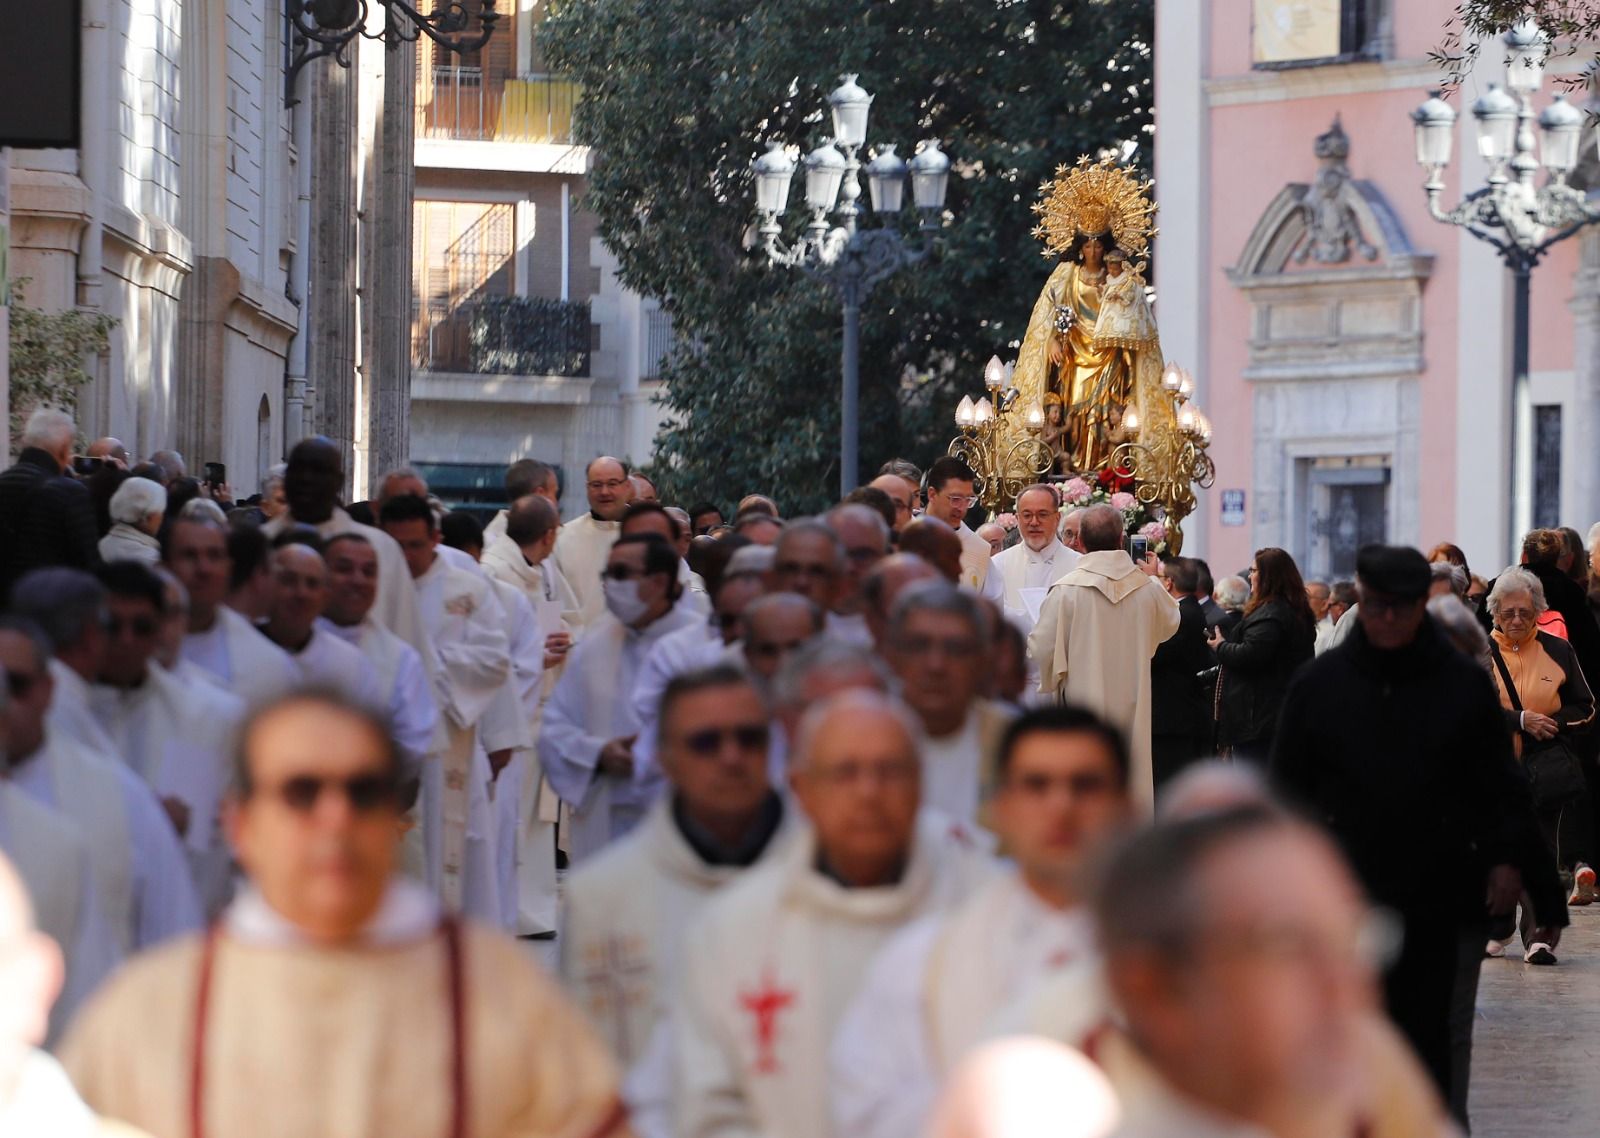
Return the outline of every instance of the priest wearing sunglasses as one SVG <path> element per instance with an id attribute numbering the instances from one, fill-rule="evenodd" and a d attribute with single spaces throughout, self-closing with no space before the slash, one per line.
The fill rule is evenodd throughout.
<path id="1" fill-rule="evenodd" d="M 610 1138 L 629 1133 L 610 1059 L 580 1015 L 511 938 L 444 913 L 431 893 L 398 873 L 403 808 L 401 756 L 383 719 L 333 694 L 297 693 L 255 714 L 243 727 L 226 814 L 227 834 L 249 881 L 210 932 L 171 943 L 130 963 L 85 1007 L 62 1050 L 62 1060 L 86 1101 L 153 1134 L 247 1138 L 323 1134 L 399 1138 L 442 1135 Z"/>

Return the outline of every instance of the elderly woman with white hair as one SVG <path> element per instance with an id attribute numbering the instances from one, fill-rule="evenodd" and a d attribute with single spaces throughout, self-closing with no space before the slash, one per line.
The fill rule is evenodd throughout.
<path id="1" fill-rule="evenodd" d="M 1498 578 L 1487 600 L 1494 626 L 1490 641 L 1493 676 L 1518 755 L 1531 781 L 1535 809 L 1546 841 L 1561 867 L 1572 872 L 1573 882 L 1569 905 L 1589 905 L 1595 900 L 1596 872 L 1590 867 L 1592 831 L 1587 787 L 1572 742 L 1574 734 L 1593 722 L 1596 704 L 1570 644 L 1538 629 L 1539 618 L 1548 606 L 1540 579 L 1523 568 L 1510 568 Z M 1536 933 L 1525 897 L 1522 932 L 1527 963 L 1554 964 L 1553 942 Z M 1511 933 L 1507 922 L 1493 930 L 1489 954 L 1502 954 Z"/>
<path id="2" fill-rule="evenodd" d="M 99 553 L 105 562 L 128 560 L 154 564 L 160 561 L 160 548 L 157 537 L 163 521 L 167 504 L 166 490 L 157 482 L 140 477 L 131 477 L 122 482 L 110 499 L 109 510 L 113 525 L 99 543 Z"/>

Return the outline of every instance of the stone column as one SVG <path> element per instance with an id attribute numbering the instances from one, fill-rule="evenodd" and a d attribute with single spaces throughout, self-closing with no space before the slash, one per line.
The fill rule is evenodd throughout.
<path id="1" fill-rule="evenodd" d="M 1583 527 L 1600 517 L 1600 231 L 1590 227 L 1580 235 L 1580 268 L 1574 278 L 1569 306 L 1573 315 L 1574 355 L 1573 397 L 1566 445 L 1576 461 L 1567 464 L 1572 476 L 1563 496 L 1562 515 Z"/>
<path id="2" fill-rule="evenodd" d="M 357 288 L 356 109 L 357 80 L 354 70 L 341 68 L 330 61 L 319 61 L 301 72 L 302 97 L 310 103 L 312 118 L 310 153 L 301 159 L 310 162 L 312 214 L 308 255 L 310 270 L 306 297 L 308 348 L 306 400 L 306 433 L 323 435 L 341 445 L 348 471 L 353 458 L 357 355 L 356 292 Z"/>
<path id="3" fill-rule="evenodd" d="M 366 159 L 361 240 L 362 376 L 365 415 L 361 433 L 366 445 L 364 480 L 351 488 L 357 498 L 368 497 L 371 482 L 386 470 L 409 461 L 410 443 L 409 411 L 411 368 L 412 219 L 414 183 L 415 44 L 406 43 L 390 51 L 363 44 L 368 55 L 383 53 L 376 68 L 362 67 L 362 84 L 369 84 L 373 100 L 362 99 L 374 115 Z"/>

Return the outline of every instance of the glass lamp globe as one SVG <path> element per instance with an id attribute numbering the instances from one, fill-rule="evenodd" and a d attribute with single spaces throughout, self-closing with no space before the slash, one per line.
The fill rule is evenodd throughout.
<path id="1" fill-rule="evenodd" d="M 950 160 L 940 148 L 937 140 L 928 140 L 909 163 L 915 205 L 920 210 L 932 212 L 942 210 L 946 199 L 950 166 Z"/>
<path id="2" fill-rule="evenodd" d="M 832 143 L 826 143 L 813 151 L 806 157 L 806 192 L 807 204 L 814 210 L 826 212 L 834 207 L 847 166 L 846 159 Z"/>
<path id="3" fill-rule="evenodd" d="M 782 214 L 786 210 L 796 164 L 779 141 L 767 141 L 767 150 L 752 163 L 752 170 L 756 180 L 756 193 L 758 210 L 763 213 L 774 215 Z"/>
<path id="4" fill-rule="evenodd" d="M 1513 151 L 1518 107 L 1516 101 L 1499 86 L 1491 84 L 1483 95 L 1473 103 L 1471 110 L 1477 125 L 1480 154 L 1491 163 L 1500 163 L 1509 159 Z"/>
<path id="5" fill-rule="evenodd" d="M 867 175 L 871 202 L 874 212 L 881 214 L 896 214 L 901 210 L 904 199 L 907 164 L 897 155 L 893 144 L 885 144 L 880 153 L 864 167 Z"/>
<path id="6" fill-rule="evenodd" d="M 1436 169 L 1446 167 L 1450 162 L 1457 111 L 1441 98 L 1441 92 L 1435 91 L 1412 114 L 1415 130 L 1417 162 L 1425 168 Z"/>
<path id="7" fill-rule="evenodd" d="M 827 101 L 831 107 L 835 138 L 839 145 L 849 148 L 858 148 L 866 142 L 868 116 L 873 97 L 856 83 L 857 74 L 846 74 L 841 76 L 841 85 L 828 95 Z"/>
<path id="8" fill-rule="evenodd" d="M 1584 114 L 1567 102 L 1564 94 L 1557 94 L 1552 102 L 1539 117 L 1540 155 L 1543 164 L 1553 175 L 1564 176 L 1576 166 L 1583 132 Z"/>

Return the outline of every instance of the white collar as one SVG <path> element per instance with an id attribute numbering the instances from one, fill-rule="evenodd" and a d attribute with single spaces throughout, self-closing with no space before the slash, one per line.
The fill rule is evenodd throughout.
<path id="1" fill-rule="evenodd" d="M 1054 562 L 1056 558 L 1065 547 L 1057 538 L 1053 538 L 1042 550 L 1037 552 L 1028 547 L 1025 542 L 1021 543 L 1024 552 L 1024 556 L 1029 562 L 1049 564 Z"/>
<path id="2" fill-rule="evenodd" d="M 391 883 L 378 910 L 357 938 L 360 948 L 392 947 L 416 942 L 431 936 L 438 927 L 440 912 L 438 903 L 426 889 L 406 879 L 396 878 Z M 311 943 L 305 934 L 271 907 L 254 885 L 245 886 L 223 914 L 224 927 L 230 937 L 243 943 L 265 947 L 299 947 Z"/>

